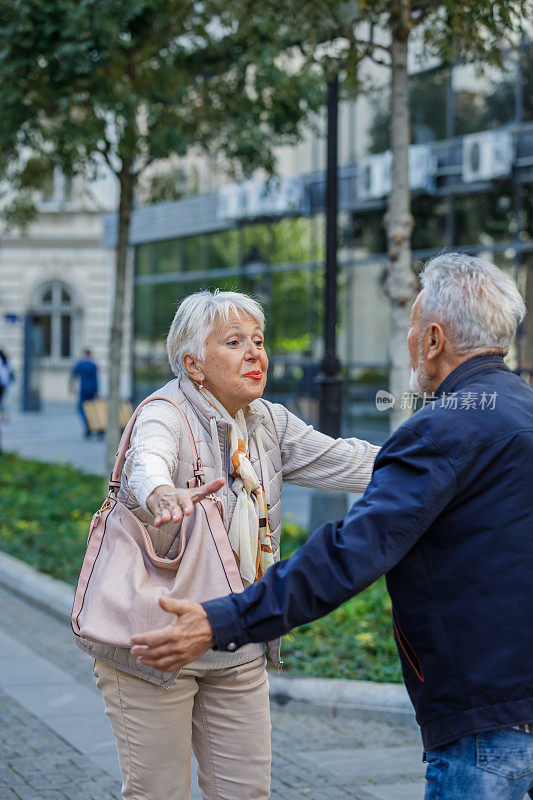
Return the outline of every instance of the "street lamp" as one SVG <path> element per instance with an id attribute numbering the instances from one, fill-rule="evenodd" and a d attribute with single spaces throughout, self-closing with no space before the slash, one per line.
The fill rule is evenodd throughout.
<path id="1" fill-rule="evenodd" d="M 338 97 L 339 85 L 338 74 L 327 82 L 327 162 L 326 185 L 326 255 L 324 297 L 324 352 L 317 381 L 319 385 L 319 427 L 322 432 L 334 438 L 339 437 L 341 424 L 341 396 L 342 382 L 340 376 L 340 362 L 337 356 L 336 343 L 337 299 L 337 232 L 338 202 Z M 328 520 L 344 518 L 347 508 L 347 498 L 345 493 L 315 491 L 312 496 L 309 528 L 310 532 Z"/>
<path id="2" fill-rule="evenodd" d="M 337 75 L 327 84 L 327 162 L 326 185 L 326 255 L 324 293 L 324 353 L 320 366 L 320 373 L 317 380 L 319 387 L 319 427 L 322 432 L 336 439 L 340 434 L 341 404 L 341 381 L 339 373 L 340 365 L 336 349 L 337 293 L 337 244 L 338 192 L 338 93 L 339 83 Z"/>

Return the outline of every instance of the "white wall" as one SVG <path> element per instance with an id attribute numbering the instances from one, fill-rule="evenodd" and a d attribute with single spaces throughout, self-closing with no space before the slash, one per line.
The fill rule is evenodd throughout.
<path id="1" fill-rule="evenodd" d="M 100 368 L 102 394 L 105 394 L 107 383 L 107 341 L 111 307 L 114 269 L 112 252 L 100 246 L 102 231 L 102 214 L 94 212 L 50 212 L 40 215 L 25 235 L 5 235 L 0 244 L 0 345 L 12 359 L 18 379 L 12 393 L 17 396 L 22 389 L 24 316 L 30 309 L 37 289 L 44 282 L 56 279 L 63 281 L 72 289 L 79 307 L 74 330 L 72 359 L 41 366 L 40 381 L 41 396 L 44 402 L 69 399 L 68 381 L 71 365 L 85 347 L 90 347 Z M 128 315 L 126 329 L 126 344 L 123 361 L 123 394 L 129 396 L 129 336 L 131 328 Z M 16 315 L 17 320 L 10 323 L 8 315 Z M 127 296 L 131 303 L 131 290 Z"/>

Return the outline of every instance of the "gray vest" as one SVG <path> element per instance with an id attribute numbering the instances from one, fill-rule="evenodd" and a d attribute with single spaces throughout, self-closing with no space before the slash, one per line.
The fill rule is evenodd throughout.
<path id="1" fill-rule="evenodd" d="M 207 482 L 221 476 L 226 478 L 226 483 L 218 492 L 223 504 L 225 525 L 228 530 L 236 503 L 236 495 L 232 490 L 228 479 L 230 464 L 230 426 L 200 394 L 190 379 L 182 377 L 171 381 L 153 394 L 167 396 L 181 406 L 191 427 Z M 274 558 L 279 561 L 279 544 L 281 525 L 282 462 L 279 440 L 268 406 L 261 400 L 256 400 L 244 410 L 248 433 L 249 458 L 265 490 Z M 111 666 L 165 687 L 172 683 L 176 675 L 138 664 L 128 649 L 99 644 L 76 639 L 78 645 L 93 657 Z M 172 556 L 172 543 L 176 541 L 176 525 L 172 523 L 157 528 L 150 524 L 153 517 L 140 506 L 128 484 L 128 473 L 132 471 L 127 459 L 134 446 L 135 426 L 132 436 L 132 448 L 128 451 L 118 497 L 144 524 L 158 554 Z M 262 655 L 265 647 L 258 644 L 249 644 L 233 653 L 209 651 L 187 666 L 196 669 L 220 669 L 248 662 Z M 175 486 L 184 487 L 193 476 L 193 456 L 184 422 L 176 410 L 176 416 L 180 429 L 179 452 L 176 470 L 172 478 Z M 279 646 L 268 649 L 274 662 L 279 667 Z M 151 414 L 158 400 L 150 404 Z M 167 408 L 167 403 L 159 402 Z"/>

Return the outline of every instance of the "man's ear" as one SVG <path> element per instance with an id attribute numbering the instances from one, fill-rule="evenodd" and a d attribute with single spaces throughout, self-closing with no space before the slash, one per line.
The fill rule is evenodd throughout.
<path id="1" fill-rule="evenodd" d="M 432 322 L 428 328 L 427 337 L 427 359 L 433 359 L 439 356 L 443 350 L 445 337 L 443 328 L 438 322 Z"/>
<path id="2" fill-rule="evenodd" d="M 183 365 L 186 371 L 189 376 L 195 383 L 200 384 L 204 381 L 205 375 L 200 365 L 196 359 L 190 354 L 186 354 L 183 358 Z"/>

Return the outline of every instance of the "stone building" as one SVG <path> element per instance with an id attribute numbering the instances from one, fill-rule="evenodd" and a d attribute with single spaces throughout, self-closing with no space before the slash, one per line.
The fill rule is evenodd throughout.
<path id="1" fill-rule="evenodd" d="M 90 348 L 100 368 L 103 395 L 107 379 L 107 340 L 113 284 L 113 252 L 102 245 L 103 216 L 116 208 L 116 189 L 113 176 L 102 170 L 97 178 L 90 181 L 78 178 L 68 183 L 59 172 L 53 176 L 49 194 L 38 201 L 38 216 L 26 231 L 3 232 L 0 242 L 0 345 L 11 358 L 17 378 L 13 390 L 14 395 L 31 407 L 43 402 L 69 399 L 69 376 L 72 365 L 84 348 Z M 129 350 L 125 350 L 124 367 L 124 391 L 129 394 Z"/>

